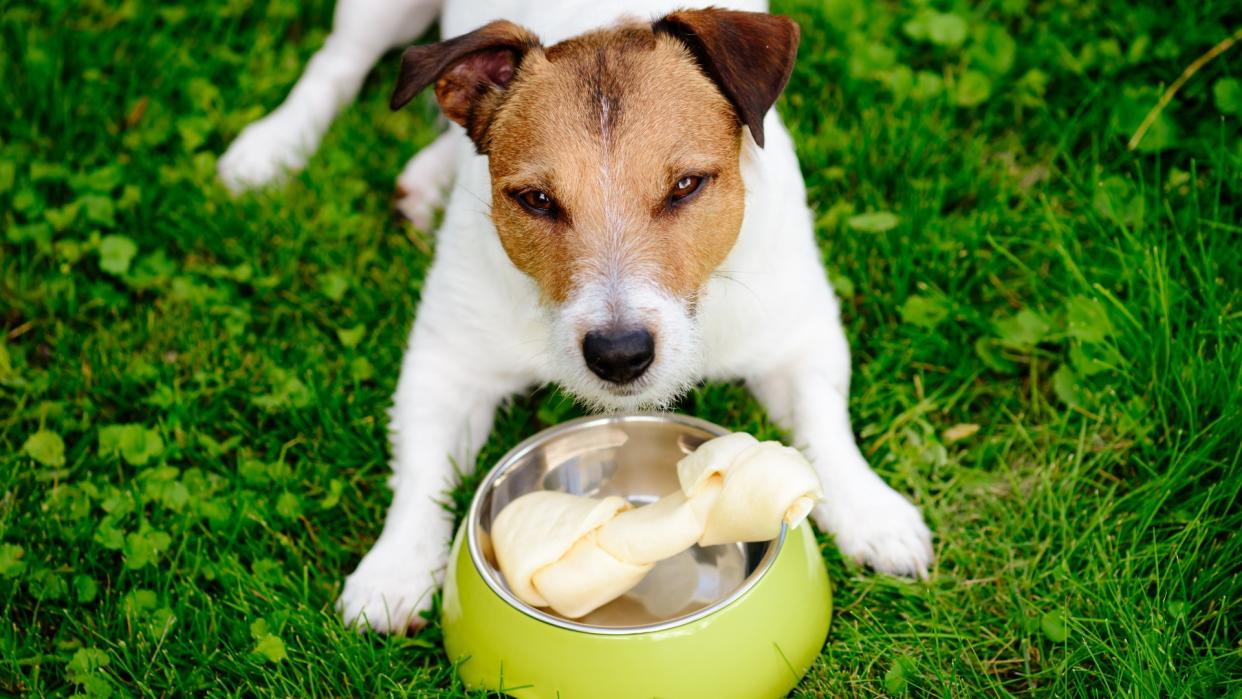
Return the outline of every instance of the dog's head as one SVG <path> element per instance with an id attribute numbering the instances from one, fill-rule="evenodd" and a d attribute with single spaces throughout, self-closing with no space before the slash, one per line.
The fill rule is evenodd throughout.
<path id="1" fill-rule="evenodd" d="M 789 78 L 797 49 L 798 27 L 785 17 L 710 9 L 673 13 L 651 24 L 631 24 L 584 35 L 547 47 L 524 28 L 502 20 L 439 44 L 412 47 L 405 52 L 392 106 L 399 108 L 432 83 L 443 112 L 467 131 L 479 152 L 488 156 L 492 185 L 492 219 L 511 262 L 535 280 L 553 317 L 552 372 L 567 389 L 596 408 L 627 409 L 666 405 L 698 377 L 700 352 L 695 316 L 696 297 L 734 245 L 743 219 L 745 192 L 738 165 L 744 125 L 757 145 L 763 145 L 763 119 Z"/>

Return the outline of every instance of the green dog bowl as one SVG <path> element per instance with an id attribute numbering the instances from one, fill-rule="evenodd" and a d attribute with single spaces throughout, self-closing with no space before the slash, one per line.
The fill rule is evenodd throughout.
<path id="1" fill-rule="evenodd" d="M 442 625 L 445 648 L 467 687 L 504 693 L 520 699 L 759 699 L 785 696 L 811 665 L 826 640 L 831 612 L 831 589 L 814 536 L 806 523 L 767 542 L 692 548 L 659 564 L 636 589 L 580 619 L 570 620 L 520 602 L 508 588 L 495 563 L 488 535 L 493 518 L 513 499 L 537 489 L 557 490 L 595 497 L 619 495 L 644 505 L 678 488 L 675 463 L 705 441 L 728 432 L 711 423 L 680 415 L 635 415 L 578 419 L 546 430 L 518 445 L 486 476 L 453 543 L 444 583 Z"/>

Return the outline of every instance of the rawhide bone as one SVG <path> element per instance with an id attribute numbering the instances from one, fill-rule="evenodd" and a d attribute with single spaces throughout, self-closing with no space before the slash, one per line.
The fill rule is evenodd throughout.
<path id="1" fill-rule="evenodd" d="M 680 489 L 652 504 L 635 508 L 622 497 L 590 498 L 556 491 L 536 491 L 515 499 L 496 516 L 491 533 L 492 546 L 500 569 L 513 593 L 522 601 L 537 607 L 549 607 L 566 618 L 580 618 L 635 587 L 658 561 L 674 556 L 697 542 L 700 546 L 768 540 L 778 537 L 782 523 L 799 525 L 822 495 L 820 483 L 809 463 L 798 451 L 775 442 L 759 442 L 750 434 L 734 433 L 708 441 L 676 464 Z"/>

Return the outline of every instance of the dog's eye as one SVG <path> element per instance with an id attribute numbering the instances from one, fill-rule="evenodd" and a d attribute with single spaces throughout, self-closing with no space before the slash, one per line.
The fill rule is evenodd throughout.
<path id="1" fill-rule="evenodd" d="M 669 194 L 669 199 L 671 203 L 677 203 L 685 200 L 697 192 L 701 187 L 705 180 L 704 176 L 692 175 L 687 175 L 680 178 L 674 185 Z"/>
<path id="2" fill-rule="evenodd" d="M 514 197 L 518 202 L 522 206 L 528 211 L 533 214 L 543 216 L 552 216 L 555 212 L 556 206 L 554 201 L 547 193 L 540 190 L 525 190 L 515 194 Z"/>

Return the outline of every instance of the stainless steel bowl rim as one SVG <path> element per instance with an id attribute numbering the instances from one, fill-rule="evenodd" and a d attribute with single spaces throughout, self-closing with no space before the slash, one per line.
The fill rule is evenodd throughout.
<path id="1" fill-rule="evenodd" d="M 680 414 L 628 414 L 622 415 L 589 416 L 568 421 L 541 431 L 523 441 L 505 454 L 489 472 L 474 495 L 466 517 L 466 538 L 472 564 L 490 589 L 512 607 L 535 620 L 572 631 L 596 635 L 633 635 L 658 632 L 693 623 L 720 611 L 744 595 L 764 577 L 782 548 L 787 534 L 787 525 L 783 524 L 778 537 L 743 583 L 728 596 L 692 613 L 656 624 L 628 627 L 608 627 L 583 624 L 557 617 L 530 606 L 515 597 L 496 576 L 480 550 L 476 531 L 481 503 L 493 483 L 524 455 L 549 440 L 564 433 L 612 424 L 643 422 L 670 422 L 700 429 L 717 436 L 728 434 L 728 430 L 705 420 Z"/>

